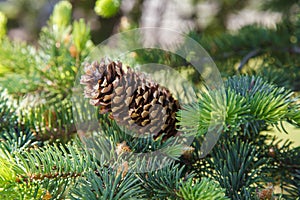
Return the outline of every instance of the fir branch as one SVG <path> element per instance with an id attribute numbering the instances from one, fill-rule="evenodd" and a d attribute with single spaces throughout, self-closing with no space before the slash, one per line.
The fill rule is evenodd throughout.
<path id="1" fill-rule="evenodd" d="M 15 101 L 8 95 L 6 90 L 5 90 L 0 87 L 0 133 L 5 130 L 9 129 L 14 126 L 17 122 L 17 117 L 15 105 Z"/>
<path id="2" fill-rule="evenodd" d="M 23 169 L 19 166 L 17 164 L 13 157 L 8 153 L 6 151 L 1 149 L 0 154 L 0 195 L 2 199 L 39 199 L 42 195 L 44 191 L 44 189 L 40 187 L 36 184 L 35 183 L 31 184 L 24 183 L 19 181 L 19 176 L 23 173 Z"/>
<path id="3" fill-rule="evenodd" d="M 215 182 L 209 179 L 205 178 L 201 179 L 201 181 L 200 182 L 197 178 L 194 182 L 192 178 L 191 178 L 185 182 L 183 182 L 179 189 L 177 193 L 178 197 L 185 200 L 225 200 L 229 199 L 225 196 L 225 190 L 222 188 Z"/>
<path id="4" fill-rule="evenodd" d="M 29 147 L 34 147 L 32 146 L 39 144 L 35 140 L 35 136 L 27 125 L 28 124 L 21 124 L 19 118 L 20 118 L 17 113 L 16 105 L 16 101 L 7 94 L 5 90 L 0 90 L 0 122 L 1 120 L 0 127 L 0 148 L 5 149 L 10 152 L 21 151 Z"/>
<path id="5" fill-rule="evenodd" d="M 220 129 L 227 132 L 230 128 L 233 129 L 239 128 L 240 123 L 247 121 L 249 110 L 249 105 L 246 104 L 246 99 L 240 95 L 234 93 L 230 88 L 224 93 L 222 90 L 218 91 L 210 91 L 207 93 L 202 93 L 197 103 L 194 103 L 190 105 L 185 106 L 179 113 L 179 124 L 182 128 L 182 131 L 185 131 L 197 133 L 199 137 L 200 136 L 206 133 L 210 127 L 222 127 L 218 129 Z"/>
<path id="6" fill-rule="evenodd" d="M 113 166 L 118 168 L 127 162 L 130 167 L 130 170 L 137 172 L 153 171 L 162 167 L 179 159 L 179 158 L 188 146 L 183 141 L 185 137 L 171 137 L 164 141 L 162 137 L 155 139 L 151 136 L 144 138 L 139 138 L 133 137 L 131 132 L 124 127 L 118 125 L 106 116 L 101 116 L 100 125 L 101 128 L 91 131 L 86 130 L 86 132 L 81 130 L 80 133 L 82 139 L 88 148 L 94 149 L 97 156 L 106 166 Z"/>
<path id="7" fill-rule="evenodd" d="M 58 141 L 62 142 L 66 142 L 71 139 L 76 132 L 75 125 L 73 118 L 73 113 L 72 106 L 70 100 L 66 99 L 57 103 L 47 104 L 41 104 L 39 103 L 32 106 L 28 105 L 24 108 L 20 108 L 20 119 L 22 124 L 26 124 L 33 131 L 37 138 L 35 139 L 43 141 L 50 140 L 51 142 Z"/>
<path id="8" fill-rule="evenodd" d="M 96 171 L 87 171 L 85 177 L 80 179 L 76 185 L 71 191 L 70 195 L 71 199 L 87 199 L 91 200 L 104 199 L 114 200 L 137 199 L 146 199 L 144 191 L 141 187 L 141 183 L 135 178 L 134 174 L 128 173 L 122 178 L 122 173 L 118 173 L 117 170 L 111 169 L 105 167 L 97 166 Z"/>
<path id="9" fill-rule="evenodd" d="M 92 169 L 94 169 L 95 159 L 89 152 L 82 149 L 82 146 L 77 143 L 67 144 L 65 148 L 61 145 L 57 146 L 57 145 L 52 146 L 48 145 L 37 149 L 31 149 L 28 151 L 19 151 L 13 153 L 11 159 L 17 169 L 10 172 L 15 174 L 14 179 L 10 180 L 5 180 L 5 184 L 12 187 L 17 186 L 21 186 L 26 190 L 32 187 L 37 192 L 31 193 L 36 195 L 40 188 L 53 196 L 57 198 L 67 195 L 67 192 L 77 178 L 77 177 L 82 176 L 85 171 Z"/>
<path id="10" fill-rule="evenodd" d="M 291 195 L 289 195 L 291 198 L 298 197 L 300 196 L 300 168 L 299 166 L 297 171 L 296 169 L 295 171 L 292 175 L 292 178 L 291 178 L 289 183 L 291 184 L 289 185 L 287 189 L 286 187 L 285 190 Z"/>
<path id="11" fill-rule="evenodd" d="M 39 40 L 40 45 L 38 49 L 32 47 L 24 43 L 20 44 L 6 39 L 0 42 L 1 57 L 3 57 L 0 62 L 1 68 L 5 71 L 0 71 L 0 81 L 1 87 L 6 88 L 11 95 L 20 99 L 18 107 L 21 114 L 19 121 L 26 124 L 36 134 L 36 138 L 40 140 L 58 140 L 65 142 L 69 140 L 75 132 L 75 127 L 70 99 L 72 94 L 70 91 L 73 85 L 80 64 L 87 55 L 88 49 L 91 45 L 87 45 L 90 37 L 89 30 L 82 32 L 78 29 L 87 25 L 82 21 L 74 27 L 74 36 L 70 35 L 72 26 L 68 27 L 66 21 L 70 20 L 67 13 L 71 14 L 71 4 L 66 1 L 61 4 L 58 4 L 55 12 L 49 21 L 48 26 L 42 28 Z M 78 44 L 79 37 L 81 39 L 79 56 L 74 56 L 70 48 L 75 43 L 74 38 Z M 64 12 L 59 11 L 61 8 Z"/>
<path id="12" fill-rule="evenodd" d="M 274 137 L 271 141 L 269 145 L 266 146 L 265 152 L 265 156 L 268 160 L 264 170 L 265 172 L 270 174 L 272 178 L 272 182 L 280 187 L 285 193 L 283 196 L 289 199 L 294 199 L 299 196 L 298 187 L 297 182 L 298 176 L 297 174 L 300 169 L 300 164 L 299 160 L 300 156 L 300 147 L 293 148 L 292 145 L 294 143 L 288 140 L 282 141 L 284 140 L 279 140 Z"/>
<path id="13" fill-rule="evenodd" d="M 40 80 L 38 74 L 35 70 L 38 63 L 38 58 L 36 55 L 37 53 L 34 47 L 31 46 L 24 43 L 17 42 L 11 41 L 7 38 L 0 42 L 0 49 L 1 53 L 0 58 L 0 67 L 1 65 L 0 74 L 0 81 L 1 87 L 6 88 L 10 94 L 14 94 L 16 98 L 16 96 L 28 93 L 28 92 L 32 92 L 38 89 L 40 84 Z"/>
<path id="14" fill-rule="evenodd" d="M 276 28 L 268 28 L 257 25 L 252 25 L 246 26 L 233 33 L 226 32 L 218 35 L 213 35 L 199 34 L 194 32 L 190 32 L 190 36 L 200 43 L 209 53 L 213 58 L 223 75 L 232 75 L 241 73 L 240 69 L 243 65 L 243 69 L 242 73 L 252 74 L 256 72 L 262 71 L 266 68 L 269 68 L 275 76 L 271 76 L 272 78 L 285 76 L 285 81 L 289 79 L 288 87 L 291 87 L 296 90 L 299 90 L 299 70 L 295 70 L 299 64 L 299 56 L 297 56 L 297 41 L 299 41 L 299 17 L 295 17 L 295 21 L 292 21 L 287 18 L 277 24 Z M 240 62 L 239 67 L 233 67 L 238 63 Z M 259 49 L 259 53 L 255 52 Z M 282 84 L 282 82 L 278 82 L 277 83 Z M 252 58 L 252 52 L 254 56 Z"/>
<path id="15" fill-rule="evenodd" d="M 18 125 L 14 128 L 12 128 L 8 130 L 2 131 L 0 134 L 0 147 L 1 149 L 5 149 L 11 153 L 23 151 L 28 148 L 36 146 L 40 145 L 39 144 L 36 140 L 35 135 L 27 128 L 20 126 L 22 125 Z"/>
<path id="16" fill-rule="evenodd" d="M 256 186 L 259 185 L 262 180 L 261 176 L 261 172 L 262 164 L 266 161 L 262 159 L 258 160 L 257 159 L 259 156 L 259 152 L 251 145 L 237 139 L 236 141 L 225 141 L 219 145 L 213 150 L 211 159 L 208 160 L 209 164 L 213 167 L 213 171 L 209 172 L 215 180 L 219 182 L 222 187 L 226 189 L 226 195 L 232 199 L 251 199 L 255 195 L 254 191 Z"/>
<path id="17" fill-rule="evenodd" d="M 161 169 L 144 173 L 137 174 L 137 177 L 141 180 L 142 184 L 142 186 L 145 190 L 149 199 L 176 199 L 177 197 L 176 192 L 180 190 L 179 189 L 181 183 L 181 179 L 186 178 L 188 178 L 192 176 L 192 174 L 188 175 L 188 177 L 185 177 L 184 172 L 184 167 L 180 167 L 178 164 L 170 163 L 165 167 Z"/>
<path id="18" fill-rule="evenodd" d="M 43 176 L 45 177 L 50 174 L 54 174 L 58 173 L 58 175 L 62 172 L 63 174 L 70 173 L 70 175 L 75 174 L 79 174 L 88 168 L 92 168 L 94 159 L 92 155 L 88 151 L 81 149 L 83 147 L 79 144 L 71 143 L 65 146 L 59 145 L 47 145 L 43 147 L 35 149 L 31 149 L 28 151 L 23 152 L 15 153 L 16 159 L 18 160 L 18 164 L 23 167 L 25 173 L 30 176 L 36 174 L 44 174 Z"/>
<path id="19" fill-rule="evenodd" d="M 237 93 L 243 96 L 247 99 L 247 104 L 250 105 L 250 110 L 249 115 L 251 116 L 252 122 L 250 120 L 250 123 L 254 123 L 254 121 L 262 121 L 268 124 L 277 125 L 281 121 L 288 121 L 291 106 L 293 111 L 297 112 L 295 105 L 297 100 L 292 97 L 293 93 L 288 89 L 281 87 L 276 87 L 276 86 L 266 82 L 260 77 L 242 76 L 235 76 L 228 79 L 225 85 L 226 88 L 231 88 Z M 249 122 L 246 126 L 249 126 Z"/>

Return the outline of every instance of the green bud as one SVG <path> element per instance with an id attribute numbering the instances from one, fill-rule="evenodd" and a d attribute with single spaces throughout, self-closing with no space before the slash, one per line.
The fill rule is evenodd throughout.
<path id="1" fill-rule="evenodd" d="M 52 16 L 52 24 L 57 26 L 60 29 L 62 29 L 69 25 L 71 19 L 72 5 L 67 1 L 61 1 L 55 5 L 54 10 Z"/>
<path id="2" fill-rule="evenodd" d="M 73 25 L 73 29 L 72 34 L 74 44 L 77 50 L 77 51 L 81 52 L 85 47 L 87 42 L 90 38 L 90 29 L 88 25 L 84 22 L 84 19 L 80 19 L 79 21 L 74 21 Z"/>
<path id="3" fill-rule="evenodd" d="M 6 31 L 7 19 L 5 15 L 1 12 L 0 13 L 0 39 L 4 37 L 6 35 Z"/>
<path id="4" fill-rule="evenodd" d="M 102 17 L 107 18 L 114 16 L 118 12 L 120 5 L 120 0 L 97 0 L 94 9 L 97 14 Z"/>

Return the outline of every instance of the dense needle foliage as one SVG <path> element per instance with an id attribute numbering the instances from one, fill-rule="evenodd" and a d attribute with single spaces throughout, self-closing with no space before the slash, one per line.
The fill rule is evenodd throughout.
<path id="1" fill-rule="evenodd" d="M 191 31 L 189 35 L 202 45 L 216 62 L 224 78 L 224 88 L 213 90 L 203 90 L 202 80 L 189 63 L 189 58 L 179 58 L 167 52 L 136 50 L 134 57 L 122 62 L 136 65 L 155 60 L 159 63 L 168 65 L 179 71 L 189 80 L 194 83 L 197 99 L 193 102 L 182 106 L 177 116 L 179 130 L 194 137 L 191 145 L 186 146 L 176 143 L 178 138 L 172 137 L 165 140 L 161 138 L 136 138 L 125 128 L 117 124 L 109 114 L 102 115 L 82 97 L 72 97 L 74 83 L 77 75 L 94 46 L 91 40 L 90 25 L 82 19 L 71 22 L 72 6 L 67 0 L 57 3 L 47 25 L 43 27 L 40 33 L 37 46 L 11 40 L 6 35 L 5 27 L 7 21 L 4 15 L 0 14 L 0 174 L 0 199 L 108 199 L 112 200 L 129 199 L 182 199 L 189 200 L 262 199 L 295 199 L 300 197 L 300 147 L 295 147 L 290 140 L 282 141 L 275 136 L 266 133 L 272 128 L 276 128 L 287 135 L 284 125 L 288 123 L 296 127 L 300 127 L 300 104 L 298 96 L 300 79 L 299 63 L 300 17 L 293 21 L 286 18 L 274 29 L 268 29 L 255 25 L 244 27 L 237 32 L 212 35 Z M 98 14 L 108 18 L 118 13 L 120 1 L 97 0 L 95 10 Z M 86 140 L 82 137 L 85 130 L 76 130 L 75 122 L 91 120 L 89 116 L 94 116 L 99 127 L 95 129 L 93 140 Z M 131 153 L 147 153 L 162 149 L 167 160 L 160 160 L 154 156 L 150 163 L 141 155 L 138 160 L 130 160 Z M 206 135 L 212 128 L 218 140 L 212 150 L 204 158 L 202 145 L 206 140 Z M 157 169 L 161 163 L 164 167 Z M 106 4 L 110 4 L 105 11 Z"/>

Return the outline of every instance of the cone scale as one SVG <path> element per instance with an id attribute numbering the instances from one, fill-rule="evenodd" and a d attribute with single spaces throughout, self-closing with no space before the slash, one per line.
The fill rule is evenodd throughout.
<path id="1" fill-rule="evenodd" d="M 128 129 L 136 133 L 136 136 L 143 136 L 151 134 L 155 138 L 163 135 L 163 140 L 177 134 L 176 125 L 176 113 L 180 108 L 179 102 L 174 98 L 168 89 L 152 81 L 146 79 L 144 74 L 134 72 L 131 68 L 128 67 L 124 69 L 121 62 L 116 61 L 105 61 L 103 58 L 100 63 L 94 62 L 85 66 L 84 70 L 85 74 L 81 76 L 80 84 L 85 85 L 84 92 L 85 98 L 90 98 L 90 105 L 99 106 L 99 111 L 101 114 L 110 113 L 119 125 L 123 125 Z"/>

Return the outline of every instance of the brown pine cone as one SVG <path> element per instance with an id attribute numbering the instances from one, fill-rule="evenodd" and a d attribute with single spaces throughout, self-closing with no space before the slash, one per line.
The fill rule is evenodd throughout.
<path id="1" fill-rule="evenodd" d="M 100 106 L 100 113 L 104 114 L 110 111 L 117 123 L 122 125 L 138 134 L 134 136 L 145 136 L 145 134 L 151 134 L 155 139 L 163 134 L 164 134 L 163 138 L 165 139 L 175 135 L 177 133 L 176 126 L 176 112 L 180 109 L 179 102 L 173 98 L 169 90 L 152 81 L 147 80 L 143 74 L 138 74 L 127 67 L 126 72 L 122 67 L 122 63 L 118 62 L 110 61 L 107 63 L 102 59 L 100 63 L 94 62 L 85 66 L 85 73 L 81 78 L 80 83 L 85 85 L 84 93 L 86 98 L 90 98 L 90 103 L 95 106 Z"/>

